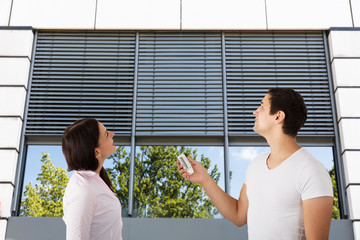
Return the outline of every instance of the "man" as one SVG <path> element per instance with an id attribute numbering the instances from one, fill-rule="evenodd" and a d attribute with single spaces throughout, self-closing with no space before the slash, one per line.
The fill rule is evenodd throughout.
<path id="1" fill-rule="evenodd" d="M 232 198 L 220 188 L 201 165 L 193 159 L 188 158 L 194 170 L 191 176 L 178 161 L 178 169 L 184 178 L 201 185 L 219 212 L 226 218 L 238 226 L 248 224 L 248 235 L 250 240 L 282 239 L 286 240 L 299 239 L 317 240 L 328 239 L 332 213 L 333 196 L 331 179 L 324 166 L 296 142 L 296 135 L 307 119 L 307 109 L 300 94 L 291 89 L 272 88 L 264 98 L 259 108 L 254 112 L 255 120 L 254 131 L 264 137 L 270 146 L 271 152 L 257 156 L 251 163 L 246 173 L 246 178 L 241 190 L 239 199 Z"/>

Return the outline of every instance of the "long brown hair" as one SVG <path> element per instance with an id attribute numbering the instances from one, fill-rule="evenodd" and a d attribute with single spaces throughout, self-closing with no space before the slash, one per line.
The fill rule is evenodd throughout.
<path id="1" fill-rule="evenodd" d="M 68 165 L 68 171 L 77 170 L 89 170 L 94 171 L 98 168 L 99 164 L 98 160 L 95 156 L 95 148 L 98 147 L 99 135 L 99 130 L 98 121 L 95 119 L 89 118 L 79 120 L 67 127 L 63 134 L 62 139 L 62 150 Z M 100 176 L 110 189 L 110 190 L 114 192 L 114 189 L 110 179 L 105 169 L 104 170 L 103 166 L 100 172 Z"/>

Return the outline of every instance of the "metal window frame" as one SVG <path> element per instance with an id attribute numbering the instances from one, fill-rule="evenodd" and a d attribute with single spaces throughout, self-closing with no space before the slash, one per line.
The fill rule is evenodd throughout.
<path id="1" fill-rule="evenodd" d="M 224 137 L 195 137 L 190 140 L 185 137 L 137 137 L 136 130 L 137 85 L 139 61 L 139 45 L 140 31 L 136 31 L 134 78 L 133 93 L 133 114 L 131 126 L 131 134 L 130 138 L 116 138 L 114 142 L 122 144 L 130 143 L 131 151 L 131 158 L 129 190 L 129 203 L 128 216 L 133 216 L 133 200 L 134 178 L 135 151 L 136 146 L 145 145 L 167 145 L 171 144 L 175 145 L 192 146 L 223 146 L 224 148 L 225 191 L 229 193 L 229 148 L 236 146 L 267 146 L 266 142 L 261 137 L 245 136 L 247 137 L 229 136 L 227 105 L 226 66 L 226 52 L 225 37 L 226 31 L 221 31 L 222 78 L 223 82 L 222 91 L 223 91 L 224 131 Z M 327 37 L 325 32 L 322 33 L 323 38 L 326 57 L 325 56 L 329 84 L 332 115 L 334 126 L 335 137 L 324 136 L 311 139 L 307 137 L 298 137 L 298 142 L 304 146 L 325 146 L 333 148 L 334 158 L 338 187 L 339 200 L 342 218 L 348 218 L 347 202 L 346 200 L 343 170 L 341 162 L 339 136 L 339 132 L 336 119 L 336 112 L 334 96 L 328 52 Z M 27 114 L 24 114 L 24 121 L 20 147 L 20 151 L 16 176 L 15 191 L 12 206 L 12 215 L 16 216 L 19 215 L 26 157 L 26 149 L 29 144 L 46 145 L 59 143 L 56 138 L 49 137 L 45 138 L 49 141 L 44 141 L 44 136 L 34 137 L 29 140 L 25 135 L 25 131 L 27 123 Z M 30 72 L 29 82 L 25 108 L 25 113 L 28 112 L 32 78 L 37 44 L 38 30 L 35 34 Z"/>

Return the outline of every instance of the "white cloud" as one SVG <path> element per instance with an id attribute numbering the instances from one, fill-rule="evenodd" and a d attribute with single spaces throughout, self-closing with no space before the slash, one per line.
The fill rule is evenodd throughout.
<path id="1" fill-rule="evenodd" d="M 236 160 L 249 161 L 253 160 L 255 157 L 261 153 L 266 151 L 266 149 L 261 147 L 243 147 L 245 148 L 235 149 L 237 150 L 233 149 L 231 152 L 232 158 Z"/>

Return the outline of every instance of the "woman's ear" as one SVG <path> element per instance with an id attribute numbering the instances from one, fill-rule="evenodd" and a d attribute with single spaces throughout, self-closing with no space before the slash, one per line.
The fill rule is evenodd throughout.
<path id="1" fill-rule="evenodd" d="M 96 148 L 95 151 L 95 156 L 98 160 L 101 156 L 100 151 Z"/>

